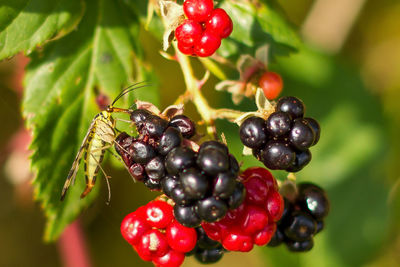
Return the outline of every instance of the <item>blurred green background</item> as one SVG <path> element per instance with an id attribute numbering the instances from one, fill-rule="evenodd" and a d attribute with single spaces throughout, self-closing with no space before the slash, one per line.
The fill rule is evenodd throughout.
<path id="1" fill-rule="evenodd" d="M 326 221 L 326 229 L 316 237 L 314 249 L 310 253 L 298 254 L 289 253 L 285 248 L 258 248 L 249 253 L 228 253 L 216 266 L 363 266 L 400 266 L 400 177 L 398 170 L 400 159 L 400 2 L 395 0 L 373 1 L 313 1 L 279 1 L 289 19 L 299 30 L 306 44 L 299 53 L 277 59 L 268 67 L 282 74 L 285 84 L 283 95 L 295 95 L 303 99 L 307 107 L 307 115 L 315 118 L 321 123 L 322 133 L 319 145 L 312 149 L 313 160 L 298 176 L 298 181 L 313 181 L 326 189 L 331 200 L 331 212 Z M 1 116 L 4 124 L 0 133 L 0 237 L 0 266 L 69 266 L 60 253 L 62 249 L 61 243 L 47 244 L 42 243 L 44 219 L 38 203 L 32 201 L 32 192 L 23 138 L 15 138 L 23 123 L 20 114 L 21 81 L 23 57 L 17 57 L 0 63 Z M 112 202 L 110 206 L 105 205 L 106 192 L 103 181 L 100 196 L 80 217 L 80 223 L 92 266 L 152 266 L 140 260 L 119 234 L 119 224 L 124 216 L 150 200 L 158 194 L 150 192 L 140 183 L 134 184 L 125 171 L 106 165 L 106 170 L 112 177 Z M 185 88 L 178 64 L 166 60 L 159 55 L 160 44 L 143 30 L 140 39 L 146 49 L 146 60 L 152 63 L 160 80 L 162 108 L 171 103 Z M 260 165 L 254 159 L 241 156 L 241 145 L 237 135 L 237 126 L 218 120 L 219 131 L 224 132 L 231 150 L 245 166 Z M 216 92 L 213 88 L 217 80 L 213 76 L 203 90 L 214 107 L 234 107 L 227 93 Z M 239 109 L 254 110 L 254 103 L 245 100 Z M 192 105 L 188 105 L 186 112 L 195 119 L 199 118 Z M 196 266 L 194 259 L 187 258 L 183 266 Z M 275 171 L 276 177 L 283 178 L 285 173 Z M 201 73 L 200 65 L 196 65 L 199 77 Z"/>

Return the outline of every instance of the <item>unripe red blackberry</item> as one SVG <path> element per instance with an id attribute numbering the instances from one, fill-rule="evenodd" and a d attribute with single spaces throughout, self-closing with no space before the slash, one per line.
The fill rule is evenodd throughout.
<path id="1" fill-rule="evenodd" d="M 260 168 L 250 168 L 242 173 L 241 178 L 242 183 L 237 184 L 246 187 L 246 197 L 243 203 L 234 209 L 228 211 L 225 217 L 221 220 L 216 222 L 210 223 L 203 222 L 202 226 L 209 237 L 215 240 L 220 241 L 225 249 L 245 252 L 251 250 L 254 245 L 266 245 L 273 236 L 276 229 L 276 221 L 281 217 L 283 210 L 283 199 L 277 191 L 276 183 L 273 177 L 266 169 Z"/>

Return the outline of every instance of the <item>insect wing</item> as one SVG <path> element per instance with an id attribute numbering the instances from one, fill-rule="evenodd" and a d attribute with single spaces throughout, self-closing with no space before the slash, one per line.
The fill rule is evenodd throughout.
<path id="1" fill-rule="evenodd" d="M 115 138 L 114 125 L 111 124 L 113 124 L 112 121 L 105 119 L 99 119 L 97 122 L 95 134 L 99 136 L 100 139 L 107 143 L 111 144 L 114 142 Z M 103 120 L 107 120 L 107 122 L 105 121 Z"/>
<path id="2" fill-rule="evenodd" d="M 77 173 L 79 168 L 79 164 L 82 157 L 83 153 L 87 146 L 88 139 L 93 130 L 94 126 L 96 122 L 97 116 L 92 120 L 92 121 L 85 136 L 77 154 L 75 158 L 71 168 L 69 172 L 63 187 L 61 195 L 61 199 L 62 201 L 65 197 L 66 193 L 72 181 L 74 182 Z"/>

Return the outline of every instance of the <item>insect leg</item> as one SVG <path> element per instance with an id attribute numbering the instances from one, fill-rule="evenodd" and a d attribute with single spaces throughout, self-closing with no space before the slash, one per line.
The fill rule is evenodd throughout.
<path id="1" fill-rule="evenodd" d="M 107 175 L 105 171 L 104 170 L 101 165 L 92 153 L 90 153 L 90 154 L 93 159 L 98 165 L 100 169 L 103 173 L 105 177 L 107 185 L 108 190 L 108 194 L 107 205 L 109 205 L 111 198 L 111 193 L 110 184 L 108 179 L 112 178 L 110 177 L 112 176 Z M 110 147 L 110 145 L 104 147 L 100 150 L 104 150 Z M 93 185 L 88 186 L 87 187 L 89 190 L 90 193 L 91 188 Z M 84 195 L 84 197 L 87 193 L 85 195 L 86 189 L 85 192 L 81 195 Z"/>
<path id="2" fill-rule="evenodd" d="M 68 189 L 72 180 L 72 184 L 76 183 L 75 182 L 76 175 L 78 171 L 80 162 L 82 157 L 83 149 L 84 151 L 84 146 L 81 146 L 75 159 L 70 170 L 63 187 L 61 195 L 60 200 L 63 201 L 66 195 Z"/>
<path id="3" fill-rule="evenodd" d="M 128 123 L 134 123 L 132 121 L 119 118 L 114 118 L 114 120 L 119 121 L 125 122 Z"/>
<path id="4" fill-rule="evenodd" d="M 136 180 L 132 175 L 129 170 L 129 169 L 125 164 L 125 162 L 119 157 L 121 156 L 116 155 L 111 151 L 109 149 L 109 152 L 121 162 L 123 163 L 123 165 L 130 175 L 134 182 L 136 182 Z M 122 150 L 128 154 L 130 153 L 114 140 L 114 143 Z"/>

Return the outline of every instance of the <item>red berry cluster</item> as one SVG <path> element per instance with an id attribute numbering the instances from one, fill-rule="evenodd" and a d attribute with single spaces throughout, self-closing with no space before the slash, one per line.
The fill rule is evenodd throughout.
<path id="1" fill-rule="evenodd" d="M 166 267 L 176 267 L 181 265 L 184 260 L 186 253 L 194 249 L 197 241 L 197 234 L 195 229 L 186 227 L 182 225 L 174 219 L 172 207 L 167 202 L 159 200 L 154 200 L 136 210 L 136 211 L 127 215 L 121 223 L 121 232 L 126 241 L 131 244 L 141 258 L 146 261 L 152 261 L 155 266 Z"/>
<path id="2" fill-rule="evenodd" d="M 222 8 L 214 8 L 213 0 L 186 0 L 183 4 L 183 9 L 187 19 L 175 29 L 175 34 L 178 44 L 178 49 L 184 54 L 202 57 L 206 57 L 210 56 L 218 49 L 221 44 L 221 39 L 226 38 L 231 34 L 233 27 L 232 21 L 228 14 Z"/>
<path id="3" fill-rule="evenodd" d="M 246 252 L 251 250 L 254 245 L 262 246 L 267 244 L 276 231 L 276 222 L 281 218 L 284 208 L 284 202 L 282 197 L 279 193 L 276 181 L 269 171 L 263 168 L 258 167 L 254 167 L 248 169 L 242 173 L 241 178 L 246 189 L 246 197 L 244 203 L 236 209 L 229 211 L 223 219 L 217 222 L 211 223 L 203 223 L 202 226 L 209 237 L 214 240 L 220 241 L 225 249 L 232 251 L 239 251 Z"/>

